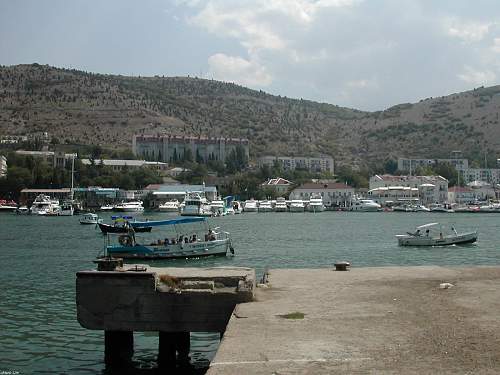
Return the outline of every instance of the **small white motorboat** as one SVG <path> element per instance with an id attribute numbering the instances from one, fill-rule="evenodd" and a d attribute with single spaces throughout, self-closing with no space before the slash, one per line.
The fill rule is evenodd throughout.
<path id="1" fill-rule="evenodd" d="M 440 246 L 471 243 L 477 241 L 478 235 L 477 231 L 458 233 L 454 227 L 451 227 L 451 231 L 445 233 L 443 226 L 439 223 L 431 223 L 419 226 L 418 226 L 414 232 L 407 232 L 407 234 L 396 235 L 396 237 L 400 246 Z"/>
<path id="2" fill-rule="evenodd" d="M 97 214 L 91 213 L 86 213 L 80 218 L 79 223 L 85 225 L 89 225 L 93 224 L 95 225 L 102 221 L 103 220 L 99 218 Z"/>

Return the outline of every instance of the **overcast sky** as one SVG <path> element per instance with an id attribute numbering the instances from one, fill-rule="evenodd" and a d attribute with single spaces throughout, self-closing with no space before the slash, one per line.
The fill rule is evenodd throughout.
<path id="1" fill-rule="evenodd" d="M 0 64 L 7 65 L 35 62 L 96 72 L 129 75 L 197 76 L 232 82 L 278 95 L 307 99 L 367 110 L 379 110 L 394 105 L 500 83 L 500 0 L 289 0 L 145 0 L 141 1 L 121 0 L 45 0 L 0 0 Z"/>

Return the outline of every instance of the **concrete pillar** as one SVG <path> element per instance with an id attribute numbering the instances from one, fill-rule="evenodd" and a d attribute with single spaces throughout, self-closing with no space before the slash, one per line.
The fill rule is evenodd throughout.
<path id="1" fill-rule="evenodd" d="M 133 333 L 132 331 L 105 331 L 105 362 L 106 366 L 115 367 L 125 367 L 129 366 L 134 352 Z"/>
<path id="2" fill-rule="evenodd" d="M 159 332 L 159 344 L 158 367 L 161 369 L 170 369 L 175 368 L 177 363 L 182 367 L 189 366 L 190 362 L 189 352 L 190 350 L 190 332 Z"/>

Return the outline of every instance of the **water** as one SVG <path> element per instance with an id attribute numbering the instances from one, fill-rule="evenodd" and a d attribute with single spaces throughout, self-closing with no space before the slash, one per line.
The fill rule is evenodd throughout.
<path id="1" fill-rule="evenodd" d="M 348 260 L 356 267 L 400 265 L 500 265 L 500 253 L 498 249 L 500 214 L 372 213 L 326 212 L 317 214 L 284 213 L 248 214 L 211 219 L 212 226 L 220 226 L 232 234 L 236 255 L 227 257 L 156 262 L 155 264 L 175 267 L 238 266 L 254 267 L 259 275 L 267 268 L 307 268 L 330 267 L 335 261 Z M 79 217 L 37 217 L 0 214 L 0 371 L 18 371 L 22 373 L 51 373 L 92 374 L 103 373 L 103 332 L 83 329 L 76 320 L 75 293 L 75 273 L 80 270 L 93 268 L 92 261 L 102 249 L 102 238 L 93 226 L 83 226 L 78 223 Z M 479 239 L 476 244 L 441 248 L 424 248 L 398 247 L 394 235 L 432 221 L 454 226 L 459 230 L 479 229 Z M 147 369 L 156 366 L 157 338 L 154 333 L 135 333 L 135 360 L 136 368 Z M 209 333 L 192 335 L 192 359 L 197 367 L 206 367 L 215 354 L 219 335 Z M 145 216 L 152 220 L 165 218 L 166 214 L 153 214 Z"/>

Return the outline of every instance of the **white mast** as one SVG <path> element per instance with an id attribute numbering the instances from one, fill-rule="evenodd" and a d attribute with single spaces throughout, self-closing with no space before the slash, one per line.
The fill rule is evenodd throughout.
<path id="1" fill-rule="evenodd" d="M 71 189 L 70 198 L 72 202 L 73 200 L 74 191 L 73 193 L 74 186 L 74 165 L 75 157 L 73 153 L 72 162 L 71 179 Z"/>

